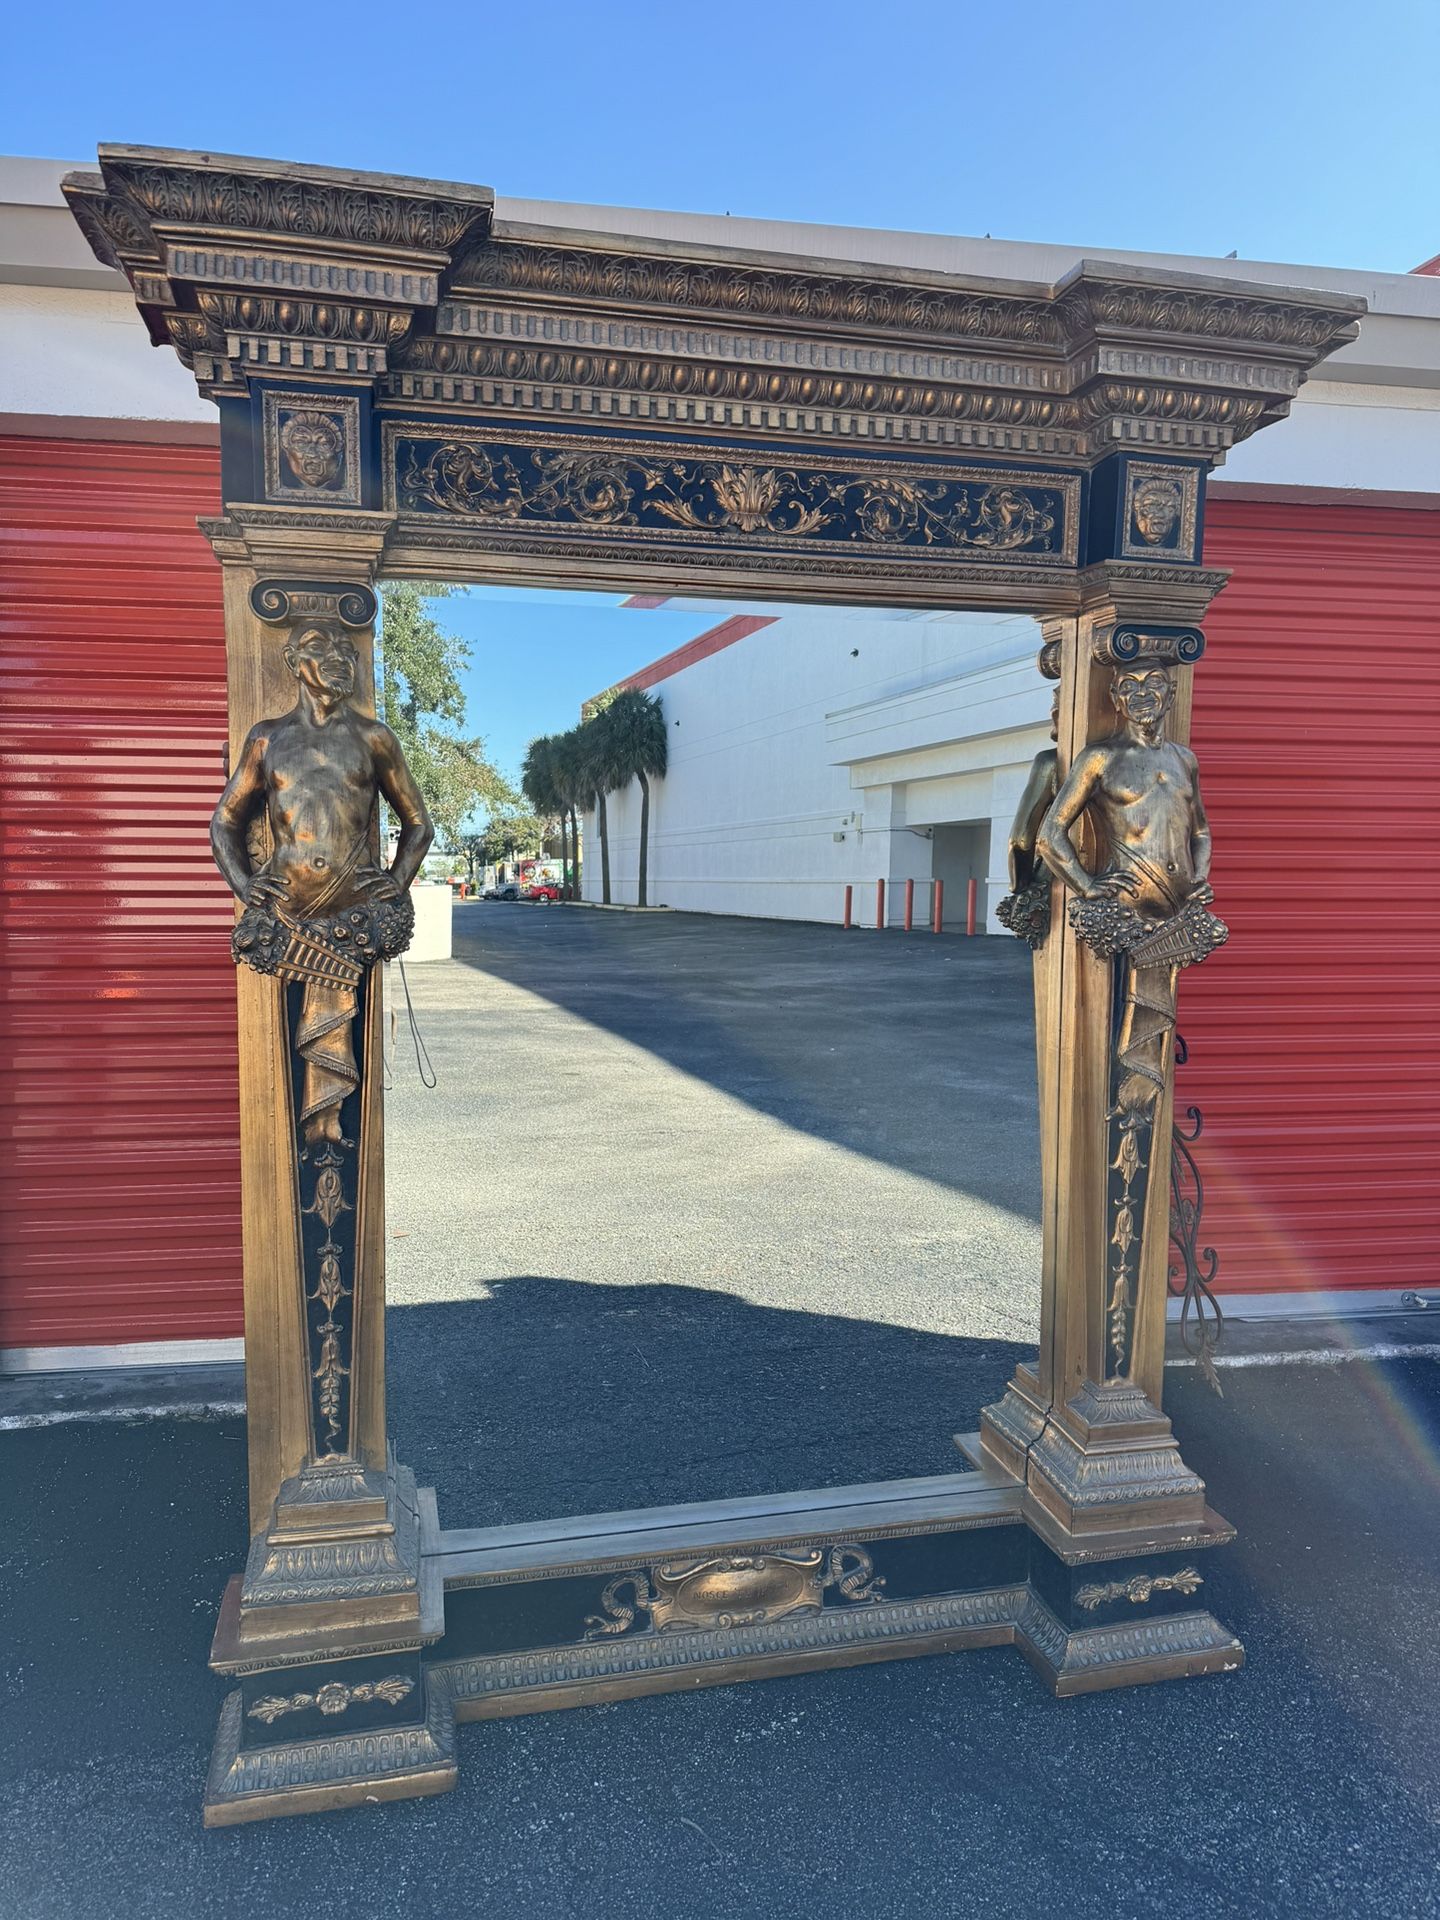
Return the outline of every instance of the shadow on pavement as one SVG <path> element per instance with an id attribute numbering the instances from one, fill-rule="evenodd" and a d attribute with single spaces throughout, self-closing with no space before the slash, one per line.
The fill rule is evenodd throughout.
<path id="1" fill-rule="evenodd" d="M 1030 954 L 1013 939 L 865 931 L 694 914 L 644 915 L 491 903 L 457 908 L 454 924 L 454 960 L 538 995 L 776 1119 L 924 1178 L 940 1180 L 1028 1219 L 1039 1218 L 1038 1123 Z"/>
<path id="2" fill-rule="evenodd" d="M 1177 1430 L 1241 1541 L 1207 1568 L 1206 1600 L 1247 1642 L 1250 1665 L 1229 1677 L 1053 1702 L 1013 1651 L 996 1649 L 462 1728 L 460 1787 L 444 1798 L 203 1834 L 199 1798 L 222 1684 L 203 1669 L 218 1600 L 244 1545 L 243 1436 L 239 1422 L 85 1424 L 4 1435 L 4 1802 L 8 1868 L 0 1912 L 29 1916 L 425 1916 L 495 1911 L 545 1920 L 841 1914 L 1137 1920 L 1141 1916 L 1420 1916 L 1434 1911 L 1434 1789 L 1440 1752 L 1433 1651 L 1440 1376 L 1432 1361 L 1233 1371 L 1220 1404 L 1190 1375 L 1171 1375 Z M 440 1490 L 442 1522 L 454 1525 L 796 1485 L 866 1477 L 942 1470 L 955 1463 L 947 1436 L 1002 1385 L 1015 1349 L 773 1309 L 707 1291 L 589 1287 L 540 1276 L 509 1282 L 480 1304 L 407 1307 L 392 1315 L 392 1424 L 402 1456 Z"/>
<path id="3" fill-rule="evenodd" d="M 493 1283 L 489 1300 L 393 1308 L 389 1314 L 391 1422 L 423 1484 L 437 1486 L 442 1524 L 471 1526 L 956 1471 L 963 1465 L 950 1436 L 977 1423 L 981 1401 L 996 1397 L 1016 1362 L 1034 1349 L 1002 1342 L 963 1340 L 872 1322 L 753 1305 L 728 1292 L 671 1285 L 609 1286 L 531 1275 Z"/>

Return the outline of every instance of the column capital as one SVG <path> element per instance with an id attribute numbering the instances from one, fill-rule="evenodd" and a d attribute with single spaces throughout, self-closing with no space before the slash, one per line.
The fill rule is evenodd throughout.
<path id="1" fill-rule="evenodd" d="M 233 506 L 222 516 L 201 519 L 198 524 L 223 566 L 252 568 L 259 575 L 293 580 L 320 578 L 369 585 L 375 581 L 395 516 L 385 512 L 315 509 L 305 511 L 257 506 Z"/>
<path id="2" fill-rule="evenodd" d="M 1110 560 L 1087 567 L 1079 576 L 1081 612 L 1096 626 L 1131 621 L 1187 626 L 1202 620 L 1211 602 L 1231 578 L 1228 569 Z"/>

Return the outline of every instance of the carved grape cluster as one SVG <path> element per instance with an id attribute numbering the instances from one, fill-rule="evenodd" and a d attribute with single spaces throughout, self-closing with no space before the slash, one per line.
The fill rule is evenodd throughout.
<path id="1" fill-rule="evenodd" d="M 323 919 L 304 922 L 299 930 L 319 945 L 363 968 L 398 956 L 408 949 L 414 932 L 414 906 L 407 893 L 394 900 L 361 902 Z M 232 954 L 235 961 L 268 976 L 281 971 L 296 929 L 261 907 L 248 907 L 232 933 Z"/>

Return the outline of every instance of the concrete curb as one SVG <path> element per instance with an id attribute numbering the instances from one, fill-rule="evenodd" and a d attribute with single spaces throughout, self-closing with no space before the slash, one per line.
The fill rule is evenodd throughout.
<path id="1" fill-rule="evenodd" d="M 95 1371 L 21 1375 L 0 1379 L 0 1433 L 96 1421 L 206 1421 L 242 1417 L 246 1409 L 243 1364 L 191 1364 L 168 1367 L 119 1367 Z M 1241 1326 L 1227 1327 L 1227 1344 L 1214 1359 L 1220 1370 L 1276 1366 L 1332 1367 L 1354 1361 L 1428 1358 L 1440 1365 L 1440 1328 L 1426 1328 L 1427 1337 L 1414 1337 L 1411 1328 L 1394 1324 L 1411 1316 L 1388 1316 L 1385 1328 L 1345 1323 L 1328 1343 L 1316 1341 L 1311 1321 L 1266 1325 L 1263 1346 L 1230 1337 L 1248 1331 Z M 1173 1340 L 1167 1351 L 1166 1368 L 1182 1368 L 1195 1363 Z"/>
<path id="2" fill-rule="evenodd" d="M 582 900 L 557 903 L 572 908 L 581 908 L 601 912 L 641 914 L 671 913 L 675 911 L 664 904 L 642 907 L 632 904 L 599 902 Z"/>

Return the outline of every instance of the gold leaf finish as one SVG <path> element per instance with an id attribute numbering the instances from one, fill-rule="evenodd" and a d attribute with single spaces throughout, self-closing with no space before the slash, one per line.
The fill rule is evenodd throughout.
<path id="1" fill-rule="evenodd" d="M 415 1682 L 408 1677 L 396 1674 L 372 1683 L 362 1683 L 352 1687 L 338 1682 L 326 1682 L 314 1692 L 299 1692 L 286 1696 L 264 1696 L 248 1709 L 249 1717 L 258 1719 L 268 1726 L 290 1713 L 315 1708 L 327 1716 L 336 1716 L 347 1711 L 350 1706 L 378 1699 L 396 1706 L 414 1690 Z"/>
<path id="2" fill-rule="evenodd" d="M 1083 1586 L 1076 1594 L 1077 1604 L 1091 1611 L 1116 1600 L 1125 1599 L 1137 1605 L 1147 1602 L 1155 1593 L 1173 1591 L 1188 1596 L 1193 1595 L 1203 1583 L 1203 1579 L 1196 1569 L 1187 1567 L 1172 1575 L 1135 1575 L 1127 1580 Z"/>

